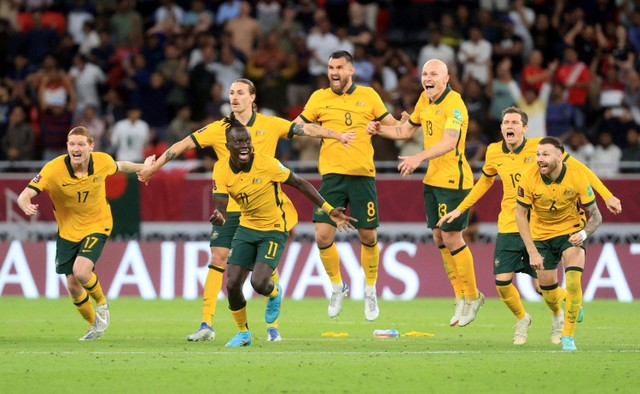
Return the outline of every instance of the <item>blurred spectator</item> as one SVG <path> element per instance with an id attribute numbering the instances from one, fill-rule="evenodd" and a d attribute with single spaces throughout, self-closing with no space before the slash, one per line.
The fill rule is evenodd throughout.
<path id="1" fill-rule="evenodd" d="M 197 124 L 191 120 L 191 110 L 189 106 L 184 106 L 178 110 L 175 117 L 171 121 L 167 130 L 167 146 L 172 146 L 173 144 L 182 140 L 197 129 Z"/>
<path id="2" fill-rule="evenodd" d="M 48 161 L 66 152 L 66 144 L 67 134 L 71 126 L 72 112 L 61 102 L 54 102 L 53 104 L 41 105 L 41 109 L 39 119 L 41 143 L 43 147 L 43 160 Z"/>
<path id="3" fill-rule="evenodd" d="M 442 32 L 442 36 L 441 41 L 445 44 L 450 46 L 456 51 L 461 48 L 464 38 L 461 31 L 457 26 L 455 21 L 452 15 L 448 13 L 444 13 L 441 17 L 440 22 L 440 31 Z"/>
<path id="4" fill-rule="evenodd" d="M 503 21 L 500 38 L 492 46 L 492 59 L 495 63 L 506 57 L 508 57 L 511 61 L 511 71 L 514 76 L 519 78 L 523 67 L 523 62 L 524 44 L 523 39 L 514 32 L 514 23 L 509 17 L 505 17 Z"/>
<path id="5" fill-rule="evenodd" d="M 416 65 L 421 68 L 429 59 L 438 59 L 442 61 L 447 65 L 450 74 L 457 75 L 456 57 L 455 52 L 452 47 L 441 42 L 441 31 L 435 26 L 428 30 L 428 44 L 422 47 L 420 50 Z"/>
<path id="6" fill-rule="evenodd" d="M 215 50 L 213 46 L 206 46 L 201 48 L 202 60 L 189 71 L 189 80 L 188 97 L 194 120 L 200 121 L 205 118 L 205 106 L 210 97 L 212 87 L 216 82 L 216 74 L 212 69 L 215 62 Z"/>
<path id="7" fill-rule="evenodd" d="M 326 77 L 328 60 L 331 54 L 340 48 L 338 39 L 331 31 L 331 25 L 329 19 L 325 16 L 321 14 L 313 20 L 316 21 L 311 33 L 307 37 L 307 47 L 311 53 L 311 57 L 309 61 L 309 72 L 316 81 L 315 82 L 318 86 L 326 81 Z"/>
<path id="8" fill-rule="evenodd" d="M 211 66 L 210 71 L 215 71 L 217 83 L 221 85 L 223 96 L 227 102 L 231 84 L 236 80 L 242 77 L 245 67 L 243 63 L 235 57 L 234 53 L 231 47 L 227 45 L 220 48 L 220 60 Z"/>
<path id="9" fill-rule="evenodd" d="M 72 36 L 67 33 L 63 33 L 60 37 L 57 47 L 50 53 L 55 57 L 60 68 L 67 71 L 72 67 L 73 63 L 73 59 L 78 52 L 79 47 L 73 40 Z"/>
<path id="10" fill-rule="evenodd" d="M 216 120 L 221 119 L 230 113 L 229 105 L 223 97 L 225 96 L 219 83 L 215 83 L 211 88 L 210 92 L 210 96 L 205 106 L 206 113 L 206 117 L 205 122 L 210 123 Z"/>
<path id="11" fill-rule="evenodd" d="M 483 133 L 481 124 L 475 119 L 470 118 L 468 123 L 467 136 L 465 144 L 465 155 L 469 164 L 474 172 L 478 171 L 482 168 L 488 143 L 487 139 Z"/>
<path id="12" fill-rule="evenodd" d="M 281 20 L 280 18 L 282 7 L 279 1 L 273 0 L 259 0 L 256 5 L 256 14 L 259 25 L 262 32 L 267 33 L 277 28 Z"/>
<path id="13" fill-rule="evenodd" d="M 570 136 L 568 134 L 574 129 L 575 123 L 574 107 L 565 99 L 565 91 L 564 86 L 558 83 L 554 83 L 551 87 L 550 99 L 547 107 L 546 118 L 546 122 L 547 136 L 551 136 L 559 138 L 564 141 Z"/>
<path id="14" fill-rule="evenodd" d="M 119 91 L 113 88 L 109 88 L 103 97 L 103 101 L 104 105 L 103 110 L 104 118 L 106 122 L 109 129 L 113 127 L 116 122 L 125 118 L 127 109 Z"/>
<path id="15" fill-rule="evenodd" d="M 165 45 L 164 50 L 165 59 L 158 64 L 155 70 L 162 74 L 163 78 L 169 84 L 170 89 L 166 97 L 166 102 L 171 112 L 168 114 L 169 118 L 173 117 L 177 109 L 187 104 L 187 89 L 189 85 L 189 78 L 187 66 L 187 61 L 182 55 L 178 47 L 174 44 L 170 42 Z"/>
<path id="16" fill-rule="evenodd" d="M 33 27 L 25 33 L 25 40 L 20 46 L 21 48 L 25 48 L 30 64 L 40 65 L 45 55 L 51 52 L 52 48 L 56 48 L 59 41 L 57 32 L 53 28 L 43 25 L 42 20 L 42 12 L 38 11 L 32 13 Z"/>
<path id="17" fill-rule="evenodd" d="M 375 70 L 374 65 L 368 60 L 365 47 L 359 44 L 355 46 L 355 50 L 353 53 L 353 64 L 355 71 L 353 75 L 353 82 L 360 85 L 366 86 L 370 86 L 373 79 L 374 74 Z"/>
<path id="18" fill-rule="evenodd" d="M 79 43 L 79 52 L 86 56 L 90 56 L 93 49 L 99 47 L 101 42 L 100 37 L 98 33 L 95 28 L 94 22 L 91 20 L 87 20 L 83 22 L 82 31 L 82 37 Z"/>
<path id="19" fill-rule="evenodd" d="M 500 125 L 502 112 L 505 108 L 516 105 L 515 97 L 511 93 L 518 88 L 517 83 L 513 80 L 511 70 L 511 60 L 507 57 L 501 60 L 496 66 L 496 71 L 495 75 L 487 86 L 486 93 L 490 100 L 489 111 L 489 115 L 491 123 L 491 133 L 498 133 L 500 129 Z M 492 141 L 497 139 L 492 136 Z"/>
<path id="20" fill-rule="evenodd" d="M 544 61 L 542 52 L 538 50 L 534 50 L 531 54 L 527 63 L 523 68 L 520 86 L 521 91 L 523 92 L 529 89 L 533 89 L 537 94 L 542 86 L 542 84 L 548 80 L 549 76 L 548 70 L 543 65 Z"/>
<path id="21" fill-rule="evenodd" d="M 102 69 L 105 74 L 109 73 L 113 65 L 113 61 L 115 54 L 115 47 L 112 43 L 109 33 L 105 30 L 99 31 L 100 44 L 96 47 L 92 49 L 89 58 L 91 62 L 97 65 Z"/>
<path id="22" fill-rule="evenodd" d="M 216 20 L 216 25 L 220 28 L 224 26 L 227 21 L 240 17 L 241 3 L 239 0 L 224 0 L 220 5 L 217 11 Z"/>
<path id="23" fill-rule="evenodd" d="M 214 15 L 212 11 L 208 9 L 204 0 L 193 0 L 191 3 L 191 9 L 185 12 L 182 23 L 188 30 L 192 34 L 198 34 L 209 33 L 214 23 Z"/>
<path id="24" fill-rule="evenodd" d="M 556 58 L 556 47 L 559 41 L 559 37 L 557 31 L 552 26 L 548 15 L 540 12 L 536 17 L 535 22 L 531 30 L 532 41 L 534 48 L 542 53 L 544 59 L 550 61 Z"/>
<path id="25" fill-rule="evenodd" d="M 624 93 L 624 84 L 619 78 L 619 74 L 616 66 L 611 66 L 606 69 L 604 76 L 596 81 L 597 86 L 596 93 L 598 99 L 597 106 L 602 109 L 609 108 L 617 108 L 622 105 Z"/>
<path id="26" fill-rule="evenodd" d="M 623 100 L 623 104 L 628 107 L 630 111 L 635 122 L 640 124 L 640 75 L 635 70 L 631 70 L 626 76 L 625 80 Z"/>
<path id="27" fill-rule="evenodd" d="M 567 47 L 564 51 L 563 62 L 558 68 L 556 73 L 555 82 L 560 83 L 568 90 L 568 96 L 567 101 L 574 107 L 575 121 L 577 127 L 581 129 L 585 126 L 585 114 L 587 103 L 587 89 L 591 80 L 589 69 L 586 64 L 578 60 L 577 53 L 573 47 Z"/>
<path id="28" fill-rule="evenodd" d="M 628 37 L 628 29 L 623 25 L 617 25 L 615 28 L 615 42 L 610 52 L 612 64 L 614 65 L 623 72 L 627 72 L 632 70 L 635 62 L 635 56 L 634 49 Z"/>
<path id="29" fill-rule="evenodd" d="M 531 30 L 536 18 L 536 14 L 534 10 L 526 6 L 525 0 L 513 0 L 511 3 L 511 9 L 508 13 L 508 16 L 513 23 L 513 28 L 514 34 L 520 37 L 523 42 L 523 55 L 526 59 L 530 55 L 533 48 L 533 42 L 530 30 Z"/>
<path id="30" fill-rule="evenodd" d="M 489 83 L 492 52 L 491 44 L 486 40 L 482 38 L 481 31 L 476 25 L 470 28 L 470 35 L 469 39 L 462 42 L 458 54 L 458 61 L 463 64 L 462 80 L 463 82 L 472 77 L 484 87 Z"/>
<path id="31" fill-rule="evenodd" d="M 145 36 L 144 44 L 139 52 L 145 57 L 145 66 L 150 70 L 155 70 L 158 64 L 165 59 L 164 48 L 159 35 L 154 34 Z"/>
<path id="32" fill-rule="evenodd" d="M 274 112 L 277 116 L 287 118 L 288 103 L 286 89 L 288 82 L 296 73 L 297 67 L 295 56 L 289 56 L 288 61 L 280 61 L 277 57 L 273 57 L 267 60 L 263 67 L 257 66 L 252 59 L 249 60 L 246 70 L 246 74 L 255 84 L 257 89 L 260 93 L 256 99 L 256 103 L 261 110 L 269 109 Z"/>
<path id="33" fill-rule="evenodd" d="M 127 118 L 121 120 L 115 123 L 111 132 L 111 144 L 115 150 L 115 158 L 120 161 L 125 160 L 127 161 L 140 162 L 144 160 L 144 156 L 143 152 L 145 147 L 148 143 L 150 138 L 150 130 L 149 125 L 145 121 L 141 119 L 142 111 L 136 107 L 131 107 L 127 112 Z"/>
<path id="34" fill-rule="evenodd" d="M 76 111 L 82 111 L 88 106 L 95 107 L 101 113 L 101 104 L 99 91 L 107 80 L 106 76 L 100 68 L 96 65 L 88 62 L 86 56 L 78 53 L 74 59 L 74 66 L 70 69 L 69 74 L 71 80 L 74 84 L 77 95 Z"/>
<path id="35" fill-rule="evenodd" d="M 352 54 L 354 53 L 355 49 L 354 43 L 350 39 L 347 34 L 347 29 L 344 27 L 339 27 L 335 29 L 335 35 L 338 39 L 338 47 Z"/>
<path id="36" fill-rule="evenodd" d="M 20 53 L 13 58 L 13 67 L 8 70 L 6 76 L 2 79 L 2 83 L 9 87 L 12 101 L 13 101 L 21 105 L 29 106 L 33 104 L 33 100 L 29 90 L 29 75 L 33 73 L 37 70 L 33 65 L 28 63 L 27 57 L 24 54 Z"/>
<path id="37" fill-rule="evenodd" d="M 94 20 L 97 13 L 95 6 L 87 0 L 73 0 L 71 4 L 67 6 L 67 31 L 72 36 L 75 43 L 79 45 L 85 40 L 85 33 L 84 26 L 86 22 L 90 22 Z"/>
<path id="38" fill-rule="evenodd" d="M 142 113 L 142 118 L 148 125 L 151 130 L 156 142 L 166 140 L 166 130 L 175 112 L 187 103 L 177 104 L 173 108 L 171 102 L 166 98 L 171 95 L 172 87 L 172 83 L 165 80 L 163 73 L 155 71 L 150 74 L 149 84 L 141 84 L 136 92 L 135 97 L 132 97 L 131 104 L 139 108 Z"/>
<path id="39" fill-rule="evenodd" d="M 314 81 L 309 72 L 309 61 L 312 53 L 307 49 L 306 38 L 303 33 L 300 33 L 293 38 L 293 46 L 292 55 L 297 59 L 297 70 L 290 80 L 287 89 L 288 106 L 293 108 L 297 106 L 304 105 L 313 91 L 313 87 Z M 289 119 L 294 119 L 299 114 L 297 114 Z"/>
<path id="40" fill-rule="evenodd" d="M 568 136 L 567 144 L 566 142 L 565 147 L 565 151 L 572 156 L 586 165 L 589 166 L 595 149 L 593 145 L 589 141 L 584 133 L 579 131 L 575 131 Z"/>
<path id="41" fill-rule="evenodd" d="M 287 52 L 282 49 L 279 44 L 279 32 L 275 30 L 264 35 L 260 38 L 258 47 L 250 58 L 252 58 L 254 67 L 264 67 L 268 61 L 273 60 L 279 65 L 284 65 L 287 59 Z"/>
<path id="42" fill-rule="evenodd" d="M 11 99 L 10 89 L 5 84 L 0 84 L 0 139 L 4 134 L 9 126 L 10 118 L 10 114 L 11 110 L 14 105 Z"/>
<path id="43" fill-rule="evenodd" d="M 35 132 L 31 125 L 29 124 L 25 108 L 21 106 L 14 106 L 11 111 L 9 119 L 9 125 L 1 141 L 5 159 L 13 161 L 28 160 L 35 160 Z"/>
<path id="44" fill-rule="evenodd" d="M 475 79 L 471 78 L 465 82 L 462 96 L 467 107 L 469 118 L 478 120 L 481 124 L 485 124 L 487 122 L 489 109 L 489 98 L 486 96 L 485 91 L 479 83 Z"/>
<path id="45" fill-rule="evenodd" d="M 224 31 L 231 33 L 232 45 L 243 53 L 246 58 L 250 57 L 253 53 L 254 47 L 263 33 L 260 29 L 260 25 L 256 19 L 251 16 L 252 8 L 251 4 L 245 0 L 240 3 L 240 13 L 238 17 L 230 20 L 225 24 Z"/>
<path id="46" fill-rule="evenodd" d="M 624 106 L 605 109 L 602 116 L 597 119 L 597 120 L 591 128 L 593 134 L 596 134 L 600 130 L 612 130 L 613 143 L 621 147 L 626 145 L 626 131 L 627 129 L 640 127 L 634 120 L 630 110 Z"/>
<path id="47" fill-rule="evenodd" d="M 21 4 L 21 0 L 9 0 L 7 1 L 0 1 L 0 20 L 4 20 L 8 24 L 8 28 L 12 31 L 18 31 L 18 25 L 17 21 L 19 8 Z"/>
<path id="48" fill-rule="evenodd" d="M 188 69 L 191 70 L 197 65 L 203 61 L 203 53 L 206 47 L 211 47 L 213 50 L 213 60 L 215 61 L 217 54 L 216 48 L 217 42 L 214 36 L 210 33 L 200 33 L 196 35 L 195 42 L 195 46 L 189 51 Z"/>
<path id="49" fill-rule="evenodd" d="M 143 41 L 143 17 L 134 8 L 130 0 L 119 0 L 114 13 L 110 16 L 108 25 L 109 31 L 113 45 L 117 46 L 130 45 L 141 45 Z"/>
<path id="50" fill-rule="evenodd" d="M 598 137 L 599 143 L 595 148 L 591 159 L 590 168 L 600 177 L 613 177 L 619 173 L 620 162 L 622 154 L 621 149 L 613 143 L 613 137 L 610 131 L 602 131 Z"/>
<path id="51" fill-rule="evenodd" d="M 621 157 L 622 166 L 621 167 L 621 172 L 626 173 L 640 173 L 640 142 L 638 130 L 639 129 L 633 128 L 628 130 L 626 135 L 627 141 L 627 146 L 623 149 Z"/>
<path id="52" fill-rule="evenodd" d="M 96 107 L 89 105 L 84 108 L 84 110 L 73 120 L 73 126 L 84 126 L 89 130 L 94 140 L 94 150 L 106 152 L 108 151 L 109 144 L 107 132 L 107 123 L 98 113 Z"/>
<path id="53" fill-rule="evenodd" d="M 168 14 L 167 17 L 156 23 L 147 30 L 146 31 L 146 35 L 156 35 L 160 37 L 161 42 L 167 42 L 171 41 L 175 42 L 184 32 L 180 23 L 176 18 L 174 14 Z"/>
<path id="54" fill-rule="evenodd" d="M 156 25 L 161 24 L 167 20 L 172 20 L 179 25 L 182 23 L 184 16 L 184 9 L 179 5 L 174 2 L 174 0 L 159 0 L 160 5 L 156 9 L 153 14 L 153 20 Z"/>
<path id="55" fill-rule="evenodd" d="M 545 72 L 549 79 L 543 83 L 538 94 L 532 87 L 524 91 L 520 91 L 517 84 L 510 85 L 512 95 L 518 107 L 528 114 L 528 126 L 527 137 L 533 138 L 538 137 L 543 137 L 547 136 L 546 123 L 548 106 L 551 90 L 551 84 L 550 84 L 558 64 L 557 61 L 553 61 Z"/>
<path id="56" fill-rule="evenodd" d="M 365 16 L 363 7 L 357 2 L 351 2 L 348 7 L 349 19 L 347 30 L 348 37 L 351 42 L 356 45 L 362 45 L 367 47 L 371 44 L 373 37 L 373 31 L 367 25 L 365 21 Z"/>
<path id="57" fill-rule="evenodd" d="M 592 25 L 586 25 L 581 19 L 563 37 L 563 41 L 566 46 L 574 48 L 576 52 L 578 60 L 589 66 L 596 59 L 599 45 L 596 30 Z"/>

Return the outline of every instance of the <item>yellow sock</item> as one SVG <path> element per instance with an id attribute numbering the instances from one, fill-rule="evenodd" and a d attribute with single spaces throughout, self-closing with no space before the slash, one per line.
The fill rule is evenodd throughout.
<path id="1" fill-rule="evenodd" d="M 337 247 L 334 242 L 331 245 L 325 248 L 319 250 L 320 257 L 326 272 L 331 280 L 331 283 L 335 284 L 342 283 L 342 279 L 340 269 L 340 258 Z"/>
<path id="2" fill-rule="evenodd" d="M 465 300 L 470 301 L 477 300 L 479 297 L 479 293 L 476 284 L 474 265 L 473 257 L 467 245 L 464 245 L 463 247 L 451 252 L 452 259 L 457 269 L 457 273 L 462 283 L 463 291 Z"/>
<path id="3" fill-rule="evenodd" d="M 565 273 L 566 278 L 567 294 L 565 305 L 565 322 L 562 334 L 564 336 L 574 336 L 576 321 L 582 301 L 583 292 L 582 294 L 581 281 L 582 269 L 578 267 L 568 267 Z"/>
<path id="4" fill-rule="evenodd" d="M 85 285 L 83 285 L 84 289 L 88 291 L 92 298 L 95 300 L 97 305 L 104 305 L 107 301 L 99 281 L 95 273 L 93 273 L 90 279 Z"/>
<path id="5" fill-rule="evenodd" d="M 272 280 L 274 284 L 278 284 L 279 282 L 279 277 L 278 273 L 276 269 L 274 269 L 271 276 L 271 280 Z"/>
<path id="6" fill-rule="evenodd" d="M 238 328 L 239 332 L 244 332 L 249 331 L 248 326 L 248 321 L 247 317 L 246 304 L 245 306 L 238 310 L 234 311 L 235 310 L 230 310 L 232 317 Z"/>
<path id="7" fill-rule="evenodd" d="M 373 287 L 376 283 L 378 275 L 379 259 L 379 247 L 377 242 L 371 246 L 362 244 L 361 249 L 361 263 L 364 271 L 365 277 L 365 284 Z"/>
<path id="8" fill-rule="evenodd" d="M 83 291 L 82 295 L 78 298 L 70 297 L 75 306 L 78 311 L 87 322 L 92 326 L 95 322 L 95 318 L 96 314 L 90 298 L 86 291 Z"/>
<path id="9" fill-rule="evenodd" d="M 518 290 L 513 284 L 511 280 L 507 281 L 503 281 L 495 280 L 496 288 L 500 297 L 503 302 L 512 312 L 516 317 L 519 320 L 525 317 L 526 313 L 525 309 L 521 301 L 521 298 Z"/>
<path id="10" fill-rule="evenodd" d="M 544 300 L 551 311 L 553 315 L 557 315 L 561 309 L 561 302 L 564 298 L 565 290 L 560 288 L 557 283 L 547 286 L 540 286 Z"/>
<path id="11" fill-rule="evenodd" d="M 224 272 L 225 270 L 219 267 L 213 265 L 209 265 L 209 269 L 207 275 L 204 286 L 203 295 L 202 321 L 212 326 L 213 317 L 216 309 L 219 294 L 222 287 Z"/>
<path id="12" fill-rule="evenodd" d="M 464 299 L 463 290 L 463 285 L 458 275 L 456 266 L 450 252 L 444 245 L 443 245 L 438 247 L 441 253 L 443 260 L 445 269 L 447 273 L 449 279 L 454 291 L 456 299 Z"/>

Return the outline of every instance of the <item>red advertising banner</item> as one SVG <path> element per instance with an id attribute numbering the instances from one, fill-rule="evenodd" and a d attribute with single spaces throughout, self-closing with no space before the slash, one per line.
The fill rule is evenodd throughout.
<path id="1" fill-rule="evenodd" d="M 96 272 L 108 297 L 133 296 L 148 299 L 197 298 L 201 296 L 209 259 L 209 242 L 130 242 L 108 242 L 96 267 Z M 380 298 L 410 300 L 417 297 L 453 297 L 452 290 L 444 271 L 439 251 L 433 244 L 402 242 L 394 242 L 389 244 L 381 244 L 381 262 L 377 287 Z M 0 242 L 0 296 L 46 297 L 50 298 L 67 297 L 63 278 L 55 273 L 55 241 L 43 242 L 14 242 Z M 624 244 L 607 243 L 587 246 L 587 262 L 582 281 L 585 299 L 606 298 L 629 302 L 640 297 L 640 243 Z M 295 299 L 310 297 L 329 297 L 330 287 L 314 243 L 289 242 L 278 268 L 286 296 Z M 362 299 L 364 294 L 364 277 L 359 261 L 360 243 L 339 242 L 343 277 L 351 286 L 351 298 Z M 474 254 L 478 287 L 488 296 L 497 298 L 492 271 L 493 244 L 473 244 L 469 246 Z M 530 278 L 520 274 L 515 281 L 524 299 L 541 300 L 540 296 L 534 291 Z M 248 282 L 244 292 L 249 298 L 253 295 Z"/>

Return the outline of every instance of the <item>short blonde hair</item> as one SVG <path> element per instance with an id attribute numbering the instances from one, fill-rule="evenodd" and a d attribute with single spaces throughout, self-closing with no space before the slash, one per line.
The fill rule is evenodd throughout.
<path id="1" fill-rule="evenodd" d="M 87 140 L 89 144 L 93 144 L 94 140 L 91 134 L 87 128 L 83 126 L 78 126 L 71 129 L 72 130 L 68 133 L 68 137 L 74 135 L 84 136 L 87 137 Z"/>

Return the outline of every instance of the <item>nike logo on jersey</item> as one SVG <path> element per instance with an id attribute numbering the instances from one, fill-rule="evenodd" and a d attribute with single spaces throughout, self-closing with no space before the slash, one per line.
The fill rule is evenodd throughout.
<path id="1" fill-rule="evenodd" d="M 67 186 L 72 184 L 70 183 L 64 184 L 63 182 L 62 187 L 66 187 Z"/>
<path id="2" fill-rule="evenodd" d="M 375 217 L 371 218 L 369 218 L 368 217 L 367 222 L 371 222 L 375 220 L 377 218 Z"/>

